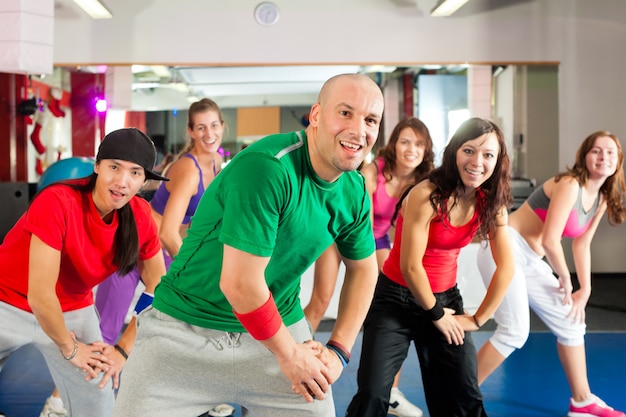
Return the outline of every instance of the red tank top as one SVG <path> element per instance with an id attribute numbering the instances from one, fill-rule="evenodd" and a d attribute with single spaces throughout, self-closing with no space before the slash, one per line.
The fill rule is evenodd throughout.
<path id="1" fill-rule="evenodd" d="M 431 222 L 427 246 L 423 257 L 423 261 L 433 293 L 440 293 L 449 290 L 456 284 L 457 266 L 457 259 L 461 248 L 467 246 L 472 240 L 478 229 L 479 223 L 478 216 L 483 200 L 479 194 L 474 215 L 470 221 L 464 225 L 457 227 L 450 225 L 449 221 L 439 213 Z M 403 286 L 408 287 L 400 269 L 400 255 L 401 251 L 403 216 L 398 214 L 394 244 L 389 255 L 382 268 L 383 273 L 393 281 Z"/>

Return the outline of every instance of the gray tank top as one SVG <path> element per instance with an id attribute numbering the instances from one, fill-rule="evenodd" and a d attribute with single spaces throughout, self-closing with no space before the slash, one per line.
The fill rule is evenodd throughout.
<path id="1" fill-rule="evenodd" d="M 566 237 L 573 238 L 577 237 L 584 233 L 587 229 L 598 209 L 600 199 L 600 195 L 597 196 L 591 209 L 587 212 L 584 210 L 582 202 L 582 187 L 579 187 L 578 197 L 570 213 L 564 229 L 562 235 Z M 543 185 L 534 190 L 526 200 L 535 213 L 545 222 L 550 200 L 545 193 Z"/>

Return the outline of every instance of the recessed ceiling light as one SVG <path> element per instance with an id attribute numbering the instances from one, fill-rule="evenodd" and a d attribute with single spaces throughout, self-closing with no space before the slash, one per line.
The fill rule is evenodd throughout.
<path id="1" fill-rule="evenodd" d="M 74 0 L 75 3 L 93 19 L 109 19 L 113 17 L 111 13 L 105 5 L 101 1 L 97 0 Z"/>
<path id="2" fill-rule="evenodd" d="M 469 1 L 467 0 L 439 0 L 435 7 L 431 11 L 431 16 L 438 17 L 445 17 L 450 16 L 453 14 L 466 3 Z"/>

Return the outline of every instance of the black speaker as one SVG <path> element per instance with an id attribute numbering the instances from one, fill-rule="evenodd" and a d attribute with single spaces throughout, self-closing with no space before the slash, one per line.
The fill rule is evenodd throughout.
<path id="1" fill-rule="evenodd" d="M 4 240 L 6 233 L 12 228 L 19 218 L 27 209 L 30 198 L 30 190 L 29 183 L 25 182 L 9 183 L 0 182 L 0 241 Z"/>
<path id="2" fill-rule="evenodd" d="M 30 99 L 27 99 L 20 102 L 17 107 L 17 112 L 21 115 L 26 115 L 30 116 L 34 114 L 35 114 L 39 107 L 37 100 L 34 98 Z"/>

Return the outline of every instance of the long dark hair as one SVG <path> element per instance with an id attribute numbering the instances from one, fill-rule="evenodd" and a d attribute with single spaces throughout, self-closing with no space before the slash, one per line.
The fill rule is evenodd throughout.
<path id="1" fill-rule="evenodd" d="M 586 156 L 594 146 L 597 138 L 605 136 L 610 138 L 615 142 L 618 152 L 618 162 L 615 173 L 606 179 L 600 189 L 600 193 L 604 195 L 607 205 L 608 220 L 611 225 L 617 225 L 623 223 L 626 218 L 626 210 L 624 206 L 624 196 L 626 189 L 623 170 L 624 156 L 622 148 L 619 139 L 613 134 L 605 130 L 601 130 L 593 133 L 586 138 L 580 146 L 577 152 L 574 166 L 556 175 L 555 180 L 557 183 L 563 176 L 570 176 L 576 179 L 581 186 L 587 183 L 589 177 L 589 173 L 586 163 Z"/>
<path id="2" fill-rule="evenodd" d="M 459 148 L 466 142 L 477 138 L 488 133 L 495 133 L 499 144 L 499 152 L 496 165 L 492 174 L 479 188 L 484 195 L 483 203 L 479 205 L 479 227 L 476 235 L 481 239 L 488 239 L 490 230 L 495 230 L 496 222 L 496 216 L 503 207 L 510 208 L 513 202 L 510 187 L 510 163 L 502 131 L 496 124 L 486 119 L 474 117 L 467 120 L 460 126 L 450 140 L 444 151 L 441 165 L 433 170 L 427 178 L 436 186 L 429 196 L 432 208 L 446 218 L 454 205 L 448 207 L 445 202 L 460 189 L 465 187 L 459 174 L 456 162 L 456 155 Z M 397 206 L 396 216 L 404 199 L 410 191 L 411 187 L 406 190 Z"/>
<path id="3" fill-rule="evenodd" d="M 396 166 L 396 145 L 399 139 L 401 132 L 406 128 L 412 129 L 414 133 L 424 141 L 424 153 L 422 162 L 413 172 L 414 184 L 425 178 L 434 169 L 434 156 L 432 139 L 428 128 L 418 117 L 411 117 L 401 121 L 396 125 L 391 133 L 388 143 L 378 151 L 377 156 L 383 158 L 384 164 L 382 173 L 388 183 L 392 178 L 392 174 Z"/>
<path id="4" fill-rule="evenodd" d="M 139 239 L 135 219 L 129 202 L 119 209 L 117 209 L 118 223 L 114 239 L 115 252 L 113 262 L 117 267 L 117 271 L 122 275 L 126 275 L 136 267 L 139 257 Z M 98 175 L 95 172 L 86 177 L 61 181 L 52 183 L 43 188 L 34 196 L 33 201 L 44 190 L 52 186 L 66 186 L 85 194 L 93 192 L 95 188 Z"/>

